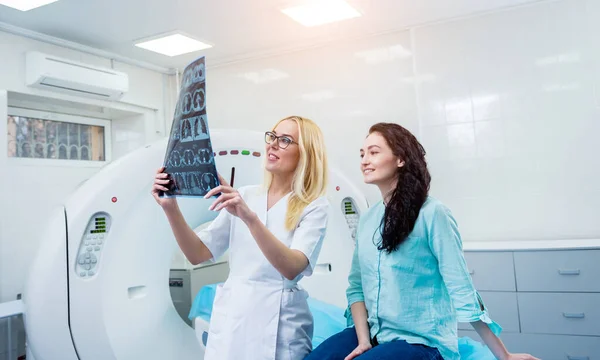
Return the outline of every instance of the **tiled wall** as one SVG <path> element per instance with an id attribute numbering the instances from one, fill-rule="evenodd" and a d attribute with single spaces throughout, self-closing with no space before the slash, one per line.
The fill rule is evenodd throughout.
<path id="1" fill-rule="evenodd" d="M 600 45 L 594 37 L 600 32 L 600 2 L 593 0 L 547 1 L 495 13 L 420 27 L 401 32 L 359 39 L 315 49 L 209 69 L 207 74 L 209 121 L 221 127 L 242 127 L 263 131 L 283 116 L 294 113 L 314 118 L 326 133 L 328 149 L 333 163 L 358 184 L 362 184 L 358 152 L 369 126 L 377 121 L 396 121 L 418 134 L 426 148 L 433 177 L 432 194 L 450 206 L 458 221 L 464 240 L 562 239 L 599 237 L 600 223 L 597 219 L 600 200 L 600 143 L 596 141 L 600 132 Z M 372 186 L 360 185 L 372 202 L 379 199 L 378 190 Z"/>
<path id="2" fill-rule="evenodd" d="M 597 219 L 600 200 L 600 143 L 596 140 L 600 133 L 600 108 L 597 94 L 600 45 L 595 38 L 600 21 L 600 5 L 596 0 L 550 2 L 475 18 L 416 29 L 414 33 L 416 69 L 418 74 L 433 80 L 419 83 L 419 102 L 422 140 L 428 150 L 434 178 L 433 192 L 450 205 L 462 224 L 463 236 L 468 239 L 535 239 L 599 237 L 600 223 Z"/>

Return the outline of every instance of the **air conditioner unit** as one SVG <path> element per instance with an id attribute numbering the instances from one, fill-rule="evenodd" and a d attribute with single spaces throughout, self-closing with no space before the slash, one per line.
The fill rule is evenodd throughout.
<path id="1" fill-rule="evenodd" d="M 129 80 L 127 74 L 110 69 L 90 65 L 33 51 L 26 53 L 26 82 L 28 86 L 47 90 L 58 91 L 78 96 L 89 97 L 107 100 L 118 100 L 129 90 Z"/>

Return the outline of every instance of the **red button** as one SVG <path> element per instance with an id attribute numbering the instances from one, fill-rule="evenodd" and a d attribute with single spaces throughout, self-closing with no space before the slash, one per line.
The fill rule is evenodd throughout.
<path id="1" fill-rule="evenodd" d="M 111 201 L 114 203 L 118 202 L 117 201 L 117 197 L 112 197 Z"/>
<path id="2" fill-rule="evenodd" d="M 237 150 L 234 150 L 230 151 L 231 156 L 232 155 L 236 155 L 239 154 L 239 151 Z"/>
<path id="3" fill-rule="evenodd" d="M 340 186 L 336 186 L 336 191 L 339 191 L 340 190 Z"/>

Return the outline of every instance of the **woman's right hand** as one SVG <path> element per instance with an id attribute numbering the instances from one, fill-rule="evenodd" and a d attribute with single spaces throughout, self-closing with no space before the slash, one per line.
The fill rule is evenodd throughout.
<path id="1" fill-rule="evenodd" d="M 363 354 L 367 351 L 371 349 L 372 349 L 372 345 L 369 343 L 359 343 L 359 345 L 343 360 L 351 360 Z"/>
<path id="2" fill-rule="evenodd" d="M 171 180 L 169 178 L 169 174 L 163 172 L 166 168 L 162 167 L 157 170 L 154 180 L 151 193 L 154 198 L 159 205 L 164 209 L 173 208 L 177 203 L 176 198 L 172 198 L 162 197 L 159 196 L 160 192 L 165 192 L 169 190 L 167 187 Z"/>

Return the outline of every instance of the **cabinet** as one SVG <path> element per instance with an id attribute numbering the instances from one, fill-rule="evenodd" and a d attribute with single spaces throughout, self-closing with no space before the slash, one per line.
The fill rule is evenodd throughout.
<path id="1" fill-rule="evenodd" d="M 464 250 L 466 259 L 474 284 L 486 305 L 492 318 L 504 328 L 501 338 L 510 352 L 526 352 L 545 360 L 600 360 L 600 240 L 567 240 L 563 241 L 472 243 L 465 242 Z M 468 336 L 476 340 L 482 341 L 469 324 L 459 324 L 459 336 Z"/>

